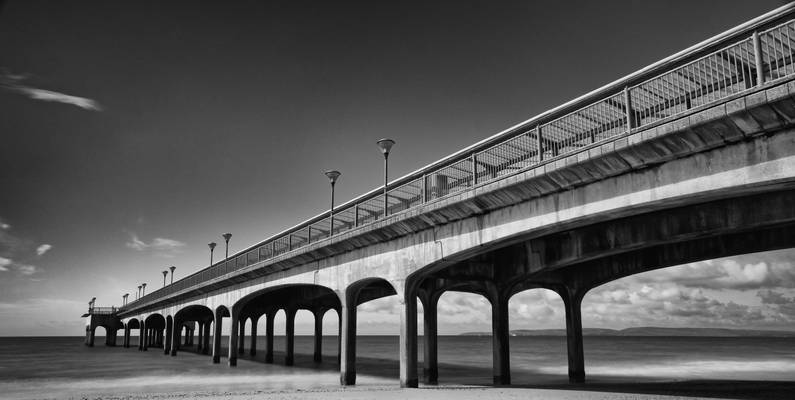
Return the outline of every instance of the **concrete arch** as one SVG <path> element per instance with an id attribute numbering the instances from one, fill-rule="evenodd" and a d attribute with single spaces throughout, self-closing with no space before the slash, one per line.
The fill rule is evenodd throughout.
<path id="1" fill-rule="evenodd" d="M 208 342 L 209 324 L 213 322 L 215 318 L 214 312 L 209 307 L 198 304 L 192 304 L 181 308 L 175 312 L 172 321 L 167 342 L 169 346 L 168 350 L 172 356 L 176 355 L 181 346 L 191 346 L 195 343 L 194 338 L 198 335 L 198 343 L 195 351 L 201 354 L 205 354 L 210 350 L 206 350 L 209 344 Z M 184 340 L 183 339 L 183 330 L 185 331 Z"/>

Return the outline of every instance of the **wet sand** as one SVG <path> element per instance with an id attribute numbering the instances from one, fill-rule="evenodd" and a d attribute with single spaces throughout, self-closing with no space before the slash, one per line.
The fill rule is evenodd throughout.
<path id="1" fill-rule="evenodd" d="M 641 399 L 710 398 L 745 399 L 791 399 L 795 388 L 795 382 L 780 381 L 690 380 L 669 381 L 627 376 L 618 378 L 614 377 L 589 376 L 587 384 L 571 385 L 563 375 L 545 374 L 525 370 L 513 371 L 513 380 L 517 385 L 506 387 L 491 387 L 491 369 L 487 367 L 440 364 L 441 386 L 422 385 L 417 389 L 400 389 L 398 382 L 398 364 L 396 360 L 361 356 L 357 360 L 358 373 L 356 386 L 340 388 L 335 348 L 326 349 L 324 364 L 314 364 L 307 348 L 296 354 L 295 367 L 282 366 L 283 353 L 275 352 L 275 364 L 264 364 L 262 351 L 254 358 L 247 356 L 240 359 L 236 368 L 229 368 L 224 357 L 221 365 L 212 364 L 209 357 L 185 349 L 176 357 L 165 356 L 160 348 L 142 352 L 134 348 L 96 346 L 88 348 L 70 338 L 51 351 L 27 352 L 22 350 L 4 352 L 0 361 L 0 399 L 179 399 L 193 398 L 216 399 L 404 399 L 408 398 L 429 399 Z M 41 340 L 44 348 L 48 338 L 29 338 L 25 342 Z"/>

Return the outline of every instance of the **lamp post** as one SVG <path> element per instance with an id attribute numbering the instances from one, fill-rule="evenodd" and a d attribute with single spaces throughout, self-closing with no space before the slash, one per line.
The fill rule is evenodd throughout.
<path id="1" fill-rule="evenodd" d="M 141 296 L 141 290 L 142 286 L 140 284 L 138 287 L 138 291 L 137 295 L 136 300 L 140 298 Z"/>
<path id="2" fill-rule="evenodd" d="M 147 284 L 146 283 L 142 283 L 142 296 L 145 296 L 145 289 Z"/>
<path id="3" fill-rule="evenodd" d="M 163 287 L 167 286 L 166 285 L 166 278 L 168 274 L 168 270 L 164 270 L 163 272 L 162 270 L 163 278 Z"/>
<path id="4" fill-rule="evenodd" d="M 210 266 L 214 265 L 213 264 L 213 256 L 214 248 L 216 247 L 216 243 L 214 242 L 212 242 L 208 244 L 208 246 L 210 250 Z"/>
<path id="5" fill-rule="evenodd" d="M 230 233 L 226 233 L 221 236 L 224 238 L 226 245 L 225 261 L 226 260 L 228 260 L 228 256 L 229 242 L 230 238 L 231 240 L 232 234 Z"/>
<path id="6" fill-rule="evenodd" d="M 130 294 L 126 293 L 122 296 L 123 298 L 123 305 L 125 305 L 125 307 L 127 303 L 127 299 L 129 295 Z"/>
<path id="7" fill-rule="evenodd" d="M 174 270 L 177 268 L 174 266 L 170 266 L 169 269 L 171 273 L 171 278 L 170 283 L 173 284 L 174 272 Z"/>
<path id="8" fill-rule="evenodd" d="M 378 141 L 377 140 L 377 144 L 384 156 L 384 187 L 383 192 L 384 212 L 383 214 L 385 218 L 387 216 L 388 200 L 387 190 L 388 176 L 388 159 L 389 153 L 392 147 L 395 143 L 395 141 L 391 139 L 385 138 Z"/>
<path id="9" fill-rule="evenodd" d="M 328 178 L 331 185 L 331 196 L 330 219 L 330 231 L 329 236 L 333 235 L 334 223 L 334 202 L 335 184 L 337 180 L 341 174 L 339 171 L 334 170 L 330 170 L 325 172 L 325 174 Z"/>

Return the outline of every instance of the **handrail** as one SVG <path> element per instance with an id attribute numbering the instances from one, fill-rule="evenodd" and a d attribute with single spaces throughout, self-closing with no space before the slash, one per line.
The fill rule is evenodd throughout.
<path id="1" fill-rule="evenodd" d="M 254 264 L 364 225 L 447 195 L 465 190 L 482 183 L 574 153 L 585 147 L 619 138 L 634 130 L 677 116 L 696 108 L 708 105 L 771 81 L 795 75 L 795 20 L 782 21 L 795 12 L 795 1 L 697 44 L 550 110 L 546 111 L 417 170 L 392 181 L 387 186 L 389 205 L 385 210 L 382 203 L 383 185 L 335 207 L 332 233 L 328 210 L 280 232 L 229 257 L 129 303 L 122 307 L 122 311 Z"/>

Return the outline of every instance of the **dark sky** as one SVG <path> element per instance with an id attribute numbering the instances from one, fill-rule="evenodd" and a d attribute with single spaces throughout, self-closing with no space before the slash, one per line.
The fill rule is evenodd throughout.
<path id="1" fill-rule="evenodd" d="M 397 140 L 389 162 L 395 178 L 774 8 L 780 1 L 433 2 L 393 1 L 269 1 L 201 2 L 189 1 L 7 1 L 0 11 L 0 69 L 28 87 L 94 100 L 101 110 L 60 101 L 45 101 L 13 89 L 0 92 L 0 317 L 38 309 L 24 332 L 0 327 L 0 334 L 74 333 L 76 316 L 93 295 L 100 305 L 119 304 L 121 295 L 148 281 L 151 290 L 162 285 L 161 270 L 175 264 L 178 278 L 207 265 L 207 242 L 221 242 L 220 233 L 233 232 L 232 251 L 241 249 L 327 209 L 329 189 L 323 170 L 342 170 L 336 197 L 342 202 L 380 185 L 382 159 L 374 141 L 385 136 Z"/>

